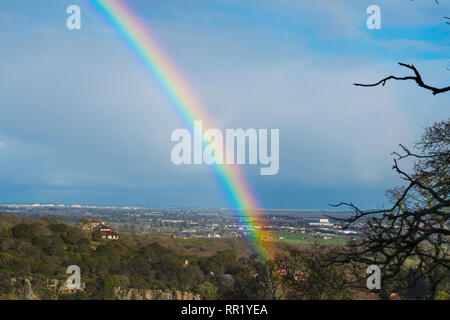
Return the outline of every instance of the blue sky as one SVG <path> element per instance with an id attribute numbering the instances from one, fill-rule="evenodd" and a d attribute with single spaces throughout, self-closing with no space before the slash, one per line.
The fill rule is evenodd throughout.
<path id="1" fill-rule="evenodd" d="M 387 1 L 309 1 L 287 0 L 230 1 L 132 0 L 128 2 L 180 68 L 222 128 L 280 128 L 280 172 L 274 176 L 260 176 L 258 166 L 244 166 L 244 171 L 264 206 L 274 208 L 326 208 L 329 202 L 352 201 L 366 208 L 385 204 L 384 191 L 400 183 L 391 170 L 392 153 L 400 142 L 410 146 L 432 122 L 448 117 L 449 94 L 434 96 L 410 83 L 392 82 L 383 87 L 367 89 L 352 86 L 352 82 L 371 82 L 390 74 L 408 75 L 396 62 L 414 63 L 431 85 L 444 86 L 450 81 L 450 28 L 442 18 L 450 13 L 450 1 Z M 208 166 L 174 166 L 170 160 L 170 133 L 181 125 L 168 99 L 116 33 L 86 1 L 31 0 L 27 1 L 1 1 L 0 6 L 0 164 L 0 203 L 45 203 L 222 207 L 227 203 L 216 184 Z M 82 30 L 69 31 L 65 25 L 66 9 L 71 4 L 79 4 L 82 14 Z M 381 8 L 382 30 L 366 29 L 366 7 L 377 3 Z"/>

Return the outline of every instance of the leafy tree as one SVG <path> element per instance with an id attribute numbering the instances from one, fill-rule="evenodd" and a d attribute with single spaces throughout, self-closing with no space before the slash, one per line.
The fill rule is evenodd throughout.
<path id="1" fill-rule="evenodd" d="M 333 260 L 332 253 L 315 245 L 311 248 L 307 249 L 302 249 L 288 244 L 276 258 L 275 262 L 277 267 L 276 269 L 284 296 L 288 299 L 305 300 L 349 299 L 353 298 L 352 297 L 346 273 L 346 267 L 341 265 L 330 263 Z"/>
<path id="2" fill-rule="evenodd" d="M 248 300 L 266 300 L 279 299 L 280 297 L 277 291 L 278 284 L 275 272 L 276 271 L 274 263 L 269 260 L 260 261 L 252 258 L 240 258 L 233 273 L 234 282 L 231 286 L 224 288 L 221 298 L 227 299 Z"/>
<path id="3" fill-rule="evenodd" d="M 36 226 L 33 224 L 25 223 L 21 223 L 19 224 L 18 224 L 12 228 L 12 232 L 15 238 L 20 239 L 30 240 L 34 238 L 34 231 L 36 230 Z"/>
<path id="4" fill-rule="evenodd" d="M 217 293 L 218 289 L 212 284 L 211 283 L 206 281 L 206 282 L 201 283 L 194 287 L 194 292 L 200 295 L 201 298 L 207 300 L 213 300 L 217 298 Z"/>

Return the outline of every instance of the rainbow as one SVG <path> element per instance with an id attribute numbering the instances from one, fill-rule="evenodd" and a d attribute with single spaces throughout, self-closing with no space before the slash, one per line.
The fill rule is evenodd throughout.
<path id="1" fill-rule="evenodd" d="M 117 31 L 131 48 L 171 101 L 177 112 L 188 126 L 193 129 L 194 121 L 201 120 L 205 127 L 216 127 L 207 110 L 169 57 L 164 51 L 150 32 L 121 0 L 89 0 L 92 5 L 102 14 Z M 270 257 L 269 246 L 269 233 L 263 230 L 263 217 L 255 194 L 251 189 L 238 166 L 214 164 L 213 168 L 222 189 L 230 203 L 239 212 L 239 220 L 248 231 L 253 248 L 262 258 Z"/>

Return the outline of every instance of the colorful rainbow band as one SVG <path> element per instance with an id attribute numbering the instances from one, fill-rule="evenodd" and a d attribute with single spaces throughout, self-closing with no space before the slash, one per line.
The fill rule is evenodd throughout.
<path id="1" fill-rule="evenodd" d="M 195 120 L 200 120 L 208 127 L 216 127 L 207 111 L 183 77 L 181 73 L 148 30 L 125 5 L 121 0 L 89 0 L 92 4 L 112 25 L 129 45 L 164 91 L 186 124 L 192 129 Z M 234 208 L 238 210 L 241 220 L 249 230 L 249 236 L 252 241 L 254 250 L 263 258 L 269 257 L 268 247 L 270 234 L 263 230 L 262 221 L 262 215 L 256 198 L 238 166 L 214 164 L 214 171 L 224 192 Z"/>

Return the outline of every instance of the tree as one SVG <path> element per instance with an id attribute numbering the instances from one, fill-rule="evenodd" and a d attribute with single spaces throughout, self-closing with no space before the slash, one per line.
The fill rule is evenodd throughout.
<path id="1" fill-rule="evenodd" d="M 381 297 L 388 297 L 390 291 L 399 290 L 403 285 L 414 286 L 418 280 L 426 279 L 429 286 L 429 297 L 448 296 L 449 268 L 449 234 L 449 171 L 450 157 L 449 153 L 450 131 L 450 124 L 448 120 L 436 123 L 426 131 L 416 146 L 420 152 L 419 154 L 412 153 L 401 144 L 402 154 L 394 153 L 396 157 L 393 168 L 406 183 L 405 186 L 387 191 L 392 204 L 390 208 L 374 211 L 363 211 L 351 203 L 341 203 L 336 206 L 347 205 L 355 211 L 355 216 L 346 221 L 347 227 L 360 220 L 367 219 L 367 226 L 364 240 L 353 242 L 343 256 L 345 261 L 354 261 L 365 264 L 381 264 L 384 284 L 380 293 Z M 355 86 L 372 87 L 380 85 L 384 86 L 388 80 L 413 80 L 420 87 L 430 91 L 435 95 L 450 91 L 450 86 L 439 88 L 425 83 L 417 68 L 413 65 L 398 63 L 404 67 L 413 71 L 413 75 L 401 77 L 392 75 L 372 84 L 353 83 Z M 399 162 L 406 159 L 413 160 L 414 165 L 411 174 L 400 168 Z M 446 286 L 446 292 L 439 291 L 439 287 L 443 282 Z M 450 17 L 444 17 L 446 24 L 450 25 Z M 435 0 L 438 6 L 440 1 Z"/>
<path id="2" fill-rule="evenodd" d="M 448 283 L 450 276 L 449 246 L 450 242 L 450 199 L 449 195 L 450 185 L 450 119 L 445 121 L 437 122 L 426 130 L 420 141 L 415 146 L 420 153 L 414 153 L 401 144 L 402 153 L 394 153 L 395 157 L 393 168 L 406 183 L 404 186 L 390 190 L 388 193 L 392 203 L 391 207 L 380 210 L 363 211 L 351 203 L 341 203 L 336 206 L 346 205 L 355 211 L 355 216 L 345 220 L 345 227 L 349 227 L 357 221 L 367 218 L 367 227 L 364 232 L 365 236 L 362 240 L 352 242 L 340 258 L 342 262 L 349 262 L 354 261 L 368 265 L 374 264 L 380 266 L 384 283 L 389 285 L 382 288 L 381 295 L 386 298 L 393 290 L 398 290 L 409 281 L 412 286 L 420 279 L 426 279 L 429 284 L 429 297 L 435 297 L 441 284 Z M 404 171 L 398 163 L 407 159 L 412 160 L 414 165 L 411 174 Z"/>
<path id="3" fill-rule="evenodd" d="M 34 233 L 36 229 L 36 225 L 32 224 L 24 223 L 20 223 L 18 224 L 12 228 L 12 232 L 15 238 L 20 239 L 25 239 L 29 240 L 33 238 L 34 238 Z"/>
<path id="4" fill-rule="evenodd" d="M 97 241 L 101 241 L 103 239 L 101 231 L 98 229 L 97 229 L 93 231 L 92 236 L 92 240 Z"/>
<path id="5" fill-rule="evenodd" d="M 221 298 L 225 299 L 248 300 L 267 300 L 280 299 L 281 297 L 278 291 L 277 291 L 279 283 L 276 274 L 276 266 L 272 261 L 268 260 L 261 261 L 250 258 L 240 258 L 232 274 L 234 281 L 232 285 L 221 292 Z"/>
<path id="6" fill-rule="evenodd" d="M 304 300 L 346 299 L 350 299 L 352 295 L 347 282 L 346 270 L 343 265 L 330 263 L 332 260 L 332 252 L 325 249 L 323 251 L 317 244 L 310 248 L 304 249 L 290 245 L 285 246 L 283 251 L 277 257 L 275 261 L 278 277 L 281 284 L 282 291 L 287 299 Z"/>
<path id="7" fill-rule="evenodd" d="M 217 289 L 214 285 L 209 282 L 206 281 L 201 283 L 194 287 L 194 292 L 198 294 L 199 294 L 202 299 L 211 300 L 212 300 L 217 298 Z"/>

